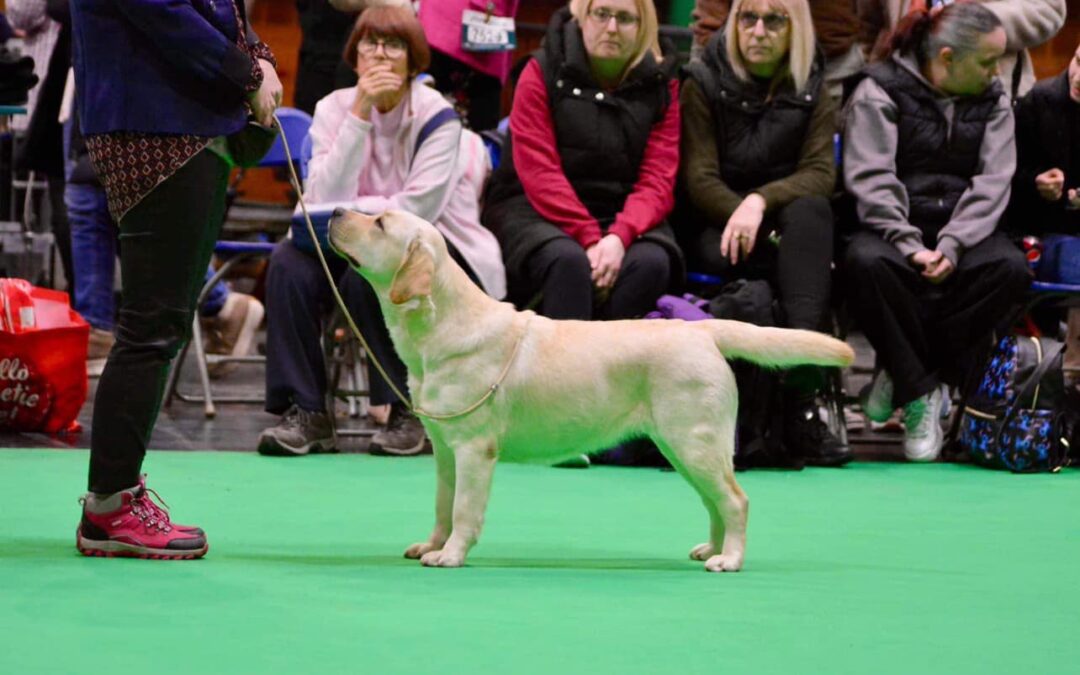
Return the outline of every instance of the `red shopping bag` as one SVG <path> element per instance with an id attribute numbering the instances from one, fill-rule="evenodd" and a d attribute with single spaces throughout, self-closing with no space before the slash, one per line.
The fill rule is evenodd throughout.
<path id="1" fill-rule="evenodd" d="M 0 278 L 0 431 L 76 432 L 82 429 L 76 419 L 87 395 L 87 373 L 86 366 L 89 326 L 70 306 L 67 294 L 33 286 L 24 279 Z"/>

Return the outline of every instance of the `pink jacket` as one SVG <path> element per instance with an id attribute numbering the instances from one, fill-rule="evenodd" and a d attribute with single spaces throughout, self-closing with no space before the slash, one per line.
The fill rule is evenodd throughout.
<path id="1" fill-rule="evenodd" d="M 499 300 L 506 295 L 506 281 L 500 248 L 493 234 L 479 223 L 479 197 L 490 169 L 490 160 L 480 137 L 456 122 L 440 125 L 417 150 L 416 141 L 425 122 L 449 105 L 435 89 L 414 82 L 404 100 L 394 109 L 382 115 L 373 109 L 370 121 L 362 121 L 349 111 L 355 97 L 355 88 L 337 89 L 317 103 L 310 133 L 313 152 L 303 194 L 308 207 L 344 206 L 372 214 L 393 208 L 408 211 L 433 223 L 448 241 L 455 246 L 479 278 L 485 291 Z"/>
<path id="2" fill-rule="evenodd" d="M 430 46 L 460 61 L 482 73 L 495 77 L 505 83 L 511 67 L 513 52 L 498 52 L 490 53 L 465 51 L 461 46 L 462 12 L 467 9 L 484 12 L 489 4 L 488 0 L 427 0 L 420 3 L 419 18 Z M 516 15 L 519 0 L 491 0 L 495 16 L 512 17 Z"/>

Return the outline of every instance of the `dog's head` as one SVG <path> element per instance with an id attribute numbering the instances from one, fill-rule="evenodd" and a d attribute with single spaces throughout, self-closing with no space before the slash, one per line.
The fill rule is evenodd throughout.
<path id="1" fill-rule="evenodd" d="M 333 249 L 348 261 L 353 268 L 367 279 L 380 294 L 384 294 L 393 303 L 399 305 L 413 299 L 431 295 L 435 279 L 436 267 L 446 255 L 446 247 L 441 235 L 430 223 L 414 215 L 401 211 L 388 211 L 375 216 L 338 208 L 329 222 L 329 241 Z"/>

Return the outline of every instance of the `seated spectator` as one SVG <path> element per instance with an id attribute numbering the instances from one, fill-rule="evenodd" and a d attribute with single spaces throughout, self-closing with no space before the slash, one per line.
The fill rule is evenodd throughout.
<path id="1" fill-rule="evenodd" d="M 1078 48 L 1065 71 L 1054 77 L 1038 83 L 1016 106 L 1016 135 L 1018 158 L 1017 169 L 1013 185 L 1012 210 L 1012 226 L 1025 234 L 1080 233 L 1080 48 Z"/>
<path id="2" fill-rule="evenodd" d="M 858 72 L 864 63 L 863 42 L 866 38 L 863 25 L 858 15 L 856 0 L 816 0 L 808 2 L 816 40 L 824 55 L 824 80 L 827 93 L 835 100 L 839 100 L 844 79 Z M 695 59 L 701 56 L 709 39 L 725 25 L 733 0 L 696 0 L 692 13 L 694 40 L 691 53 Z"/>
<path id="3" fill-rule="evenodd" d="M 482 222 L 495 232 L 502 247 L 513 299 L 522 305 L 541 292 L 538 312 L 554 319 L 637 318 L 651 310 L 672 279 L 681 278 L 681 257 L 666 219 L 673 205 L 673 189 L 678 166 L 679 111 L 674 48 L 659 43 L 657 17 L 652 0 L 575 0 L 552 16 L 542 48 L 534 53 L 517 83 L 510 119 L 509 146 L 487 192 Z"/>
<path id="4" fill-rule="evenodd" d="M 360 75 L 356 87 L 336 90 L 317 104 L 311 129 L 313 152 L 303 198 L 310 208 L 329 203 L 371 213 L 400 208 L 433 222 L 446 239 L 452 255 L 491 296 L 505 295 L 505 279 L 496 238 L 479 225 L 478 197 L 490 165 L 480 137 L 465 131 L 456 115 L 443 116 L 451 106 L 438 92 L 414 81 L 429 62 L 429 49 L 422 30 L 411 9 L 381 6 L 362 12 L 347 42 L 344 58 Z M 264 431 L 259 440 L 259 453 L 297 455 L 336 449 L 326 402 L 327 384 L 319 324 L 333 306 L 330 285 L 317 258 L 287 239 L 280 243 L 271 257 L 267 280 L 267 411 L 284 416 L 279 425 Z M 372 288 L 340 258 L 329 254 L 328 261 L 352 313 L 377 358 L 400 391 L 407 392 L 405 367 L 395 352 Z M 419 454 L 426 443 L 423 428 L 379 376 L 370 379 L 370 401 L 373 406 L 391 404 L 389 423 L 373 437 L 370 451 L 396 455 Z M 421 142 L 417 139 L 426 127 L 431 132 Z"/>
<path id="5" fill-rule="evenodd" d="M 837 107 L 825 90 L 823 55 L 816 45 L 807 0 L 734 0 L 725 30 L 715 34 L 706 46 L 701 60 L 691 64 L 682 92 L 682 175 L 700 232 L 687 235 L 693 243 L 683 243 L 693 267 L 729 279 L 752 278 L 769 280 L 778 293 L 784 326 L 818 331 L 828 328 L 833 240 L 833 217 L 829 202 L 835 183 L 833 139 Z M 792 370 L 784 377 L 784 445 L 789 453 L 816 465 L 839 465 L 851 460 L 850 450 L 829 432 L 817 411 L 816 396 L 824 382 L 819 368 L 804 367 Z"/>
<path id="6" fill-rule="evenodd" d="M 996 78 L 999 61 L 1006 48 L 1006 35 L 996 15 L 979 4 L 957 3 L 941 10 L 912 12 L 897 28 L 890 58 L 865 69 L 846 110 L 844 173 L 847 189 L 855 196 L 859 225 L 845 253 L 846 285 L 851 311 L 874 347 L 881 367 L 863 402 L 870 419 L 884 422 L 897 406 L 904 406 L 905 455 L 911 461 L 932 461 L 939 455 L 943 438 L 940 416 L 948 392 L 944 384 L 959 384 L 962 369 L 977 346 L 1022 298 L 1031 280 L 1023 255 L 998 228 L 1008 200 L 1015 165 L 1014 124 L 1009 98 Z"/>
<path id="7" fill-rule="evenodd" d="M 1010 225 L 1015 232 L 1040 236 L 1057 235 L 1080 236 L 1080 48 L 1078 48 L 1065 71 L 1055 77 L 1038 83 L 1016 106 L 1018 166 L 1013 185 L 1013 196 L 1010 208 Z M 1075 386 L 1080 386 L 1080 307 L 1071 307 L 1068 311 L 1067 343 L 1064 362 L 1067 379 Z"/>
<path id="8" fill-rule="evenodd" d="M 1006 34 L 1006 51 L 1000 61 L 1000 74 L 1005 90 L 1012 99 L 1022 96 L 1035 84 L 1035 75 L 1031 57 L 1027 50 L 1038 46 L 1051 39 L 1065 23 L 1067 0 L 971 0 L 981 3 L 998 17 Z M 871 49 L 873 61 L 887 58 L 891 50 L 890 37 L 895 27 L 910 11 L 932 9 L 949 4 L 952 0 L 857 0 L 860 18 L 870 36 L 868 41 L 877 43 Z"/>

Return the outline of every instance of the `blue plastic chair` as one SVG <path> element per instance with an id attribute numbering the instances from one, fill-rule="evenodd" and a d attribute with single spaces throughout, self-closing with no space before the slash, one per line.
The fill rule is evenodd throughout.
<path id="1" fill-rule="evenodd" d="M 302 181 L 307 181 L 309 166 L 313 152 L 313 144 L 310 133 L 307 133 L 302 140 L 300 153 L 299 170 L 300 177 Z"/>
<path id="2" fill-rule="evenodd" d="M 277 109 L 277 116 L 289 143 L 289 150 L 295 163 L 301 163 L 303 145 L 309 134 L 312 118 L 309 114 L 299 109 L 285 107 Z M 262 167 L 287 167 L 287 160 L 284 146 L 279 134 L 273 145 L 257 166 Z"/>

